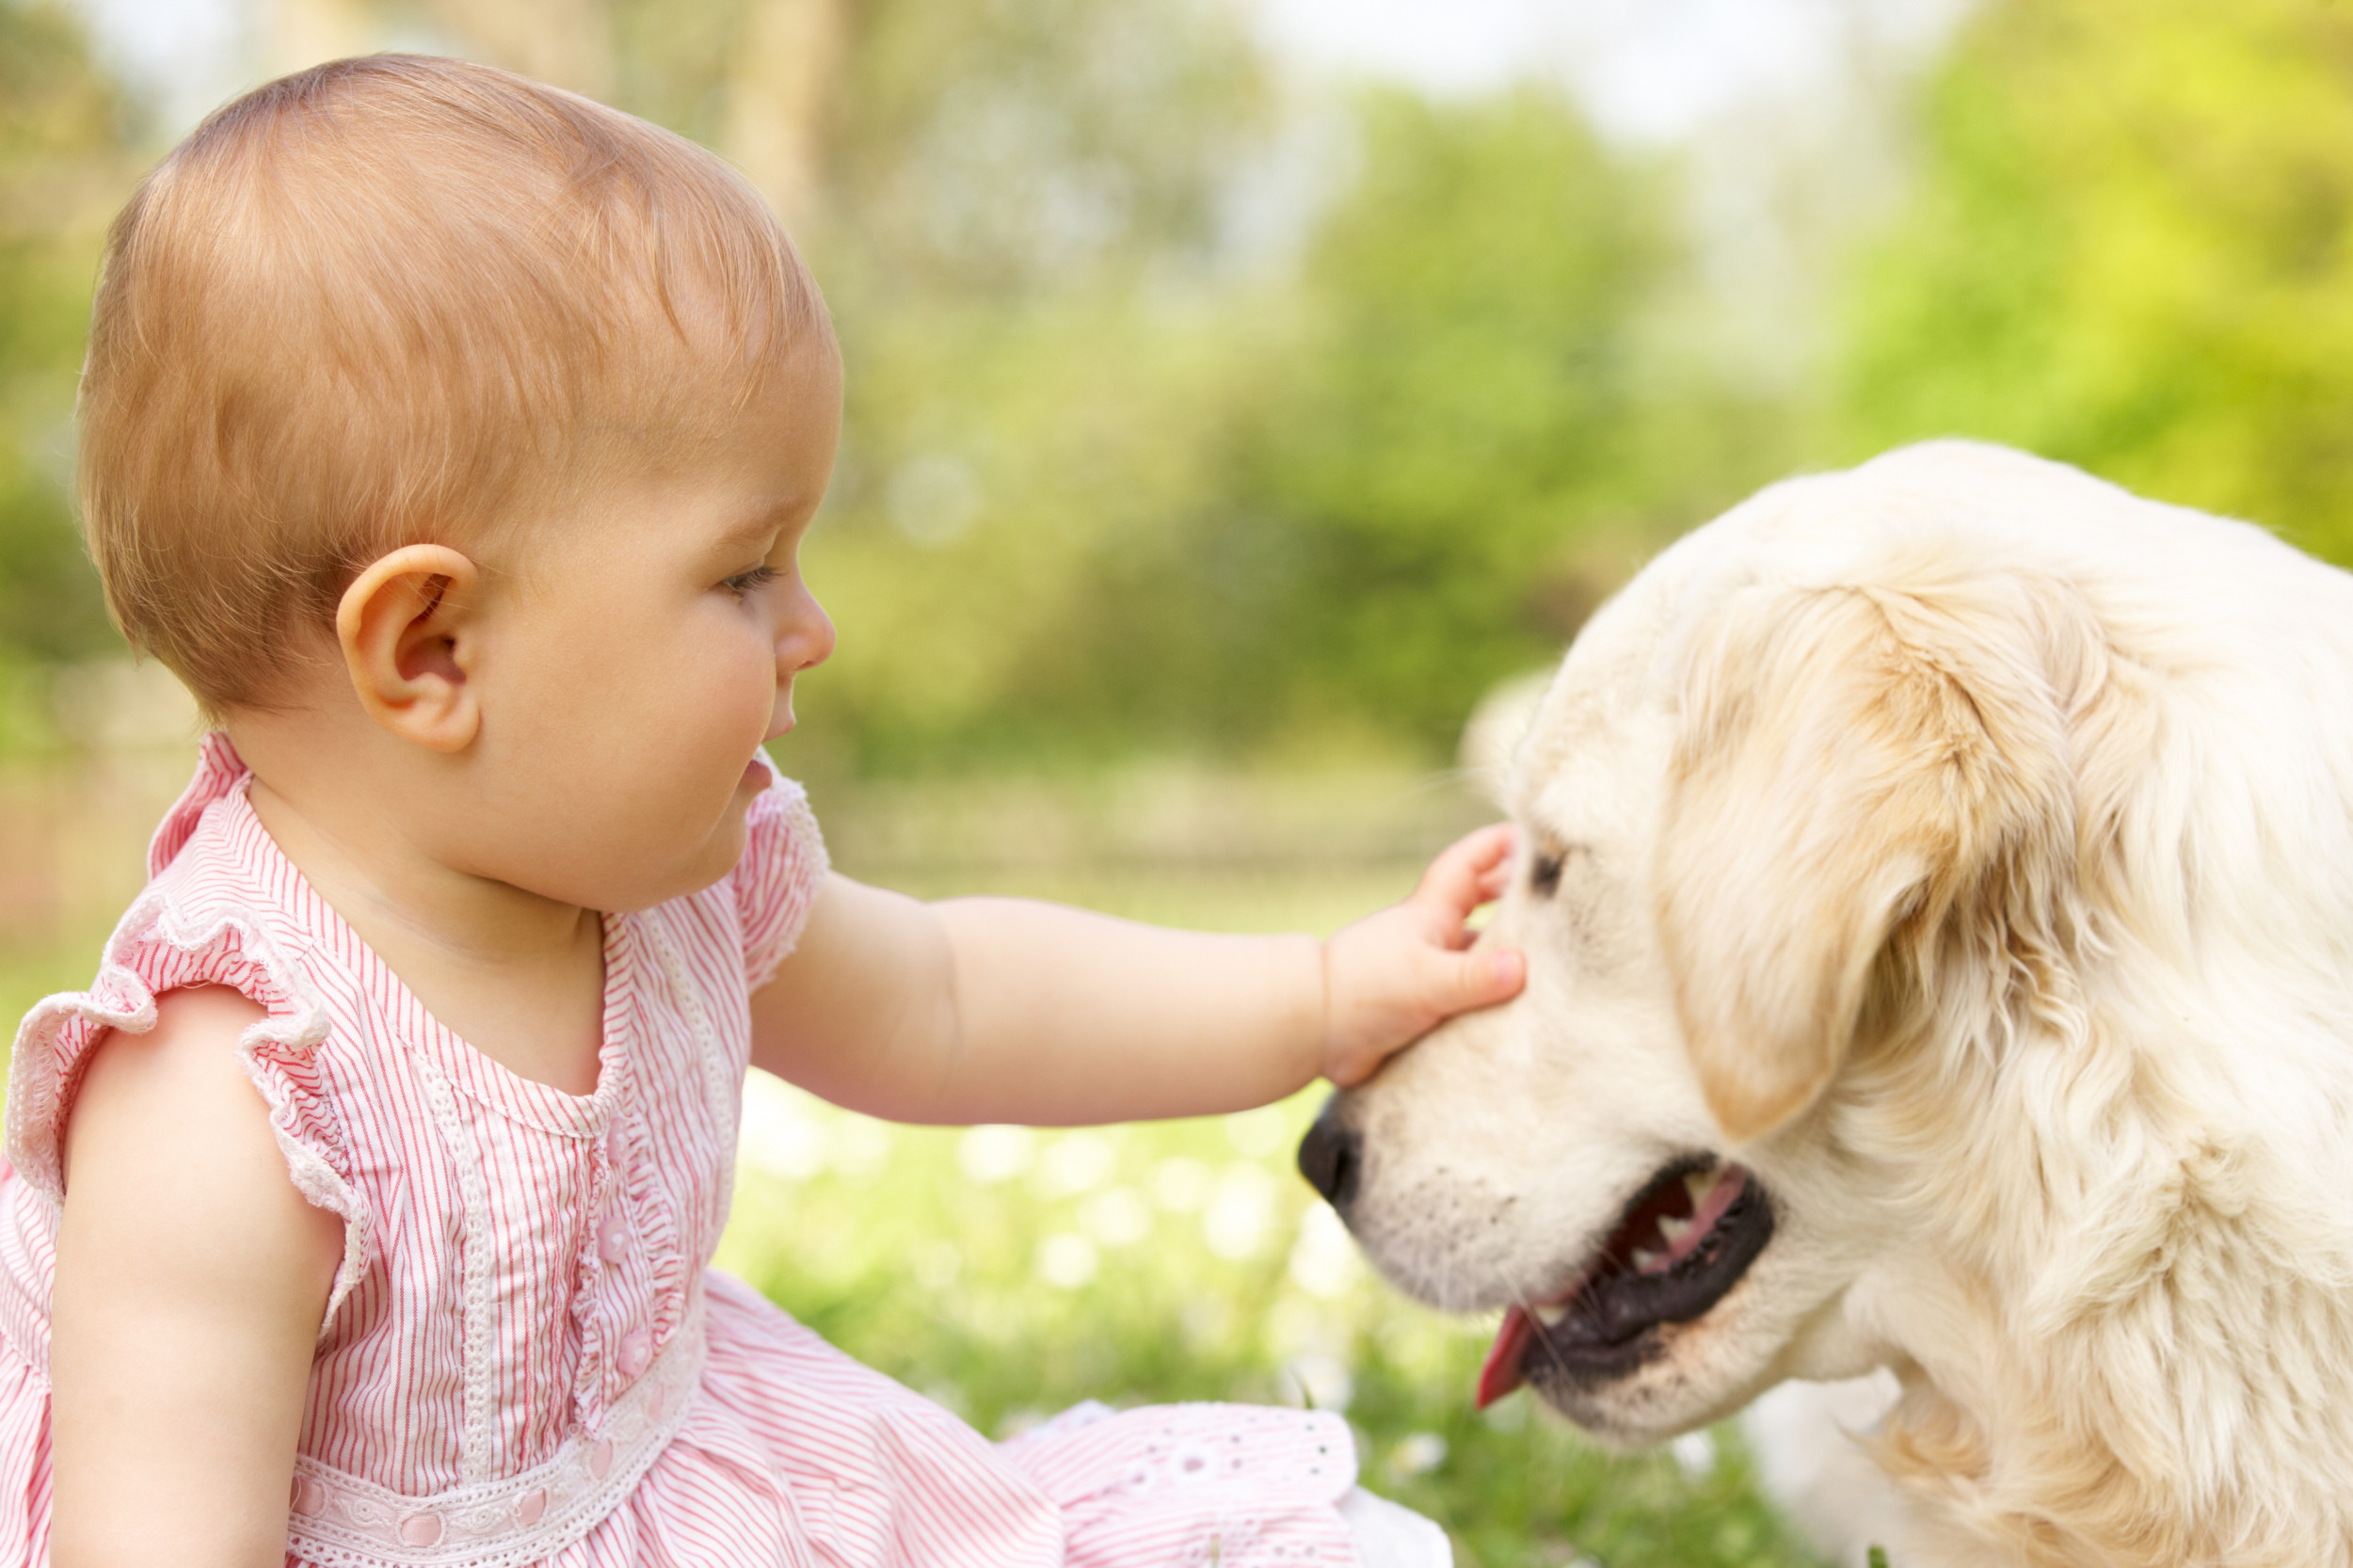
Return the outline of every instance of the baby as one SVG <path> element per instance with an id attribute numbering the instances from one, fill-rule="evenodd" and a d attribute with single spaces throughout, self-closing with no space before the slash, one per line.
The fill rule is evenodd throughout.
<path id="1" fill-rule="evenodd" d="M 1336 1416 L 1222 1406 L 1075 1411 L 1003 1447 L 828 1347 L 709 1262 L 725 1221 L 747 1063 L 857 1110 L 906 1121 L 1073 1124 L 1227 1112 L 1365 1075 L 1443 1016 L 1515 993 L 1519 955 L 1472 946 L 1465 917 L 1500 886 L 1507 830 L 1477 833 L 1442 855 L 1411 899 L 1331 938 L 1193 936 L 1016 900 L 920 903 L 833 875 L 801 791 L 773 775 L 761 748 L 792 727 L 792 684 L 835 640 L 795 562 L 836 451 L 841 372 L 821 299 L 775 220 L 721 162 L 677 137 L 566 93 L 454 61 L 386 56 L 325 66 L 264 87 L 212 117 L 150 177 L 111 233 L 83 390 L 82 489 L 90 546 L 122 630 L 183 678 L 216 725 L 88 991 L 44 1000 L 16 1037 L 0 1194 L 0 1534 L 14 1560 L 86 1564 L 523 1565 L 1443 1563 L 1447 1546 L 1430 1523 L 1355 1490 L 1349 1429 Z"/>

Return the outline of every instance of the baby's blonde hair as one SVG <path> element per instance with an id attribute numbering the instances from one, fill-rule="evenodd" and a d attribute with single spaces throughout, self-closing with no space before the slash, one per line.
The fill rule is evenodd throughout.
<path id="1" fill-rule="evenodd" d="M 438 57 L 378 56 L 330 63 L 271 83 L 215 112 L 152 173 L 112 228 L 101 273 L 81 395 L 79 489 L 88 544 L 124 635 L 179 674 L 210 713 L 272 704 L 366 563 L 408 542 L 463 543 L 501 525 L 616 442 L 663 451 L 733 412 L 804 337 L 829 335 L 820 296 L 774 217 L 745 183 L 708 152 L 632 117 L 503 72 Z"/>

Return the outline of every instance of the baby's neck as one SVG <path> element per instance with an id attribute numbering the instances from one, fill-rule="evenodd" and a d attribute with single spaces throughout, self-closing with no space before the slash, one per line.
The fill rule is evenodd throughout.
<path id="1" fill-rule="evenodd" d="M 337 788 L 349 776 L 290 757 L 279 738 L 234 725 L 232 735 L 256 775 L 248 795 L 256 816 L 289 861 L 435 1017 L 470 1045 L 518 1075 L 578 1096 L 596 1089 L 603 1018 L 603 923 L 600 915 L 448 865 L 364 793 Z"/>

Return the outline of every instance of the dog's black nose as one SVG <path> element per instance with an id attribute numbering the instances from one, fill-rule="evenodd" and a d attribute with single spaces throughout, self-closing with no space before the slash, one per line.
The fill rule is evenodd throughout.
<path id="1" fill-rule="evenodd" d="M 1303 1139 L 1297 1154 L 1297 1165 L 1306 1181 L 1337 1209 L 1344 1210 L 1354 1195 L 1360 1164 L 1361 1138 L 1356 1132 L 1343 1126 L 1335 1112 L 1335 1102 L 1328 1103 Z"/>

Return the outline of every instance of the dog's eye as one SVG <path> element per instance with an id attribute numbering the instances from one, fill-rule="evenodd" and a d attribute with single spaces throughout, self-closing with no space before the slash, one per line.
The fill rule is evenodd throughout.
<path id="1" fill-rule="evenodd" d="M 1539 897 L 1550 897 L 1557 889 L 1565 861 L 1565 853 L 1557 851 L 1545 851 L 1536 855 L 1531 862 L 1529 883 L 1532 893 Z"/>

